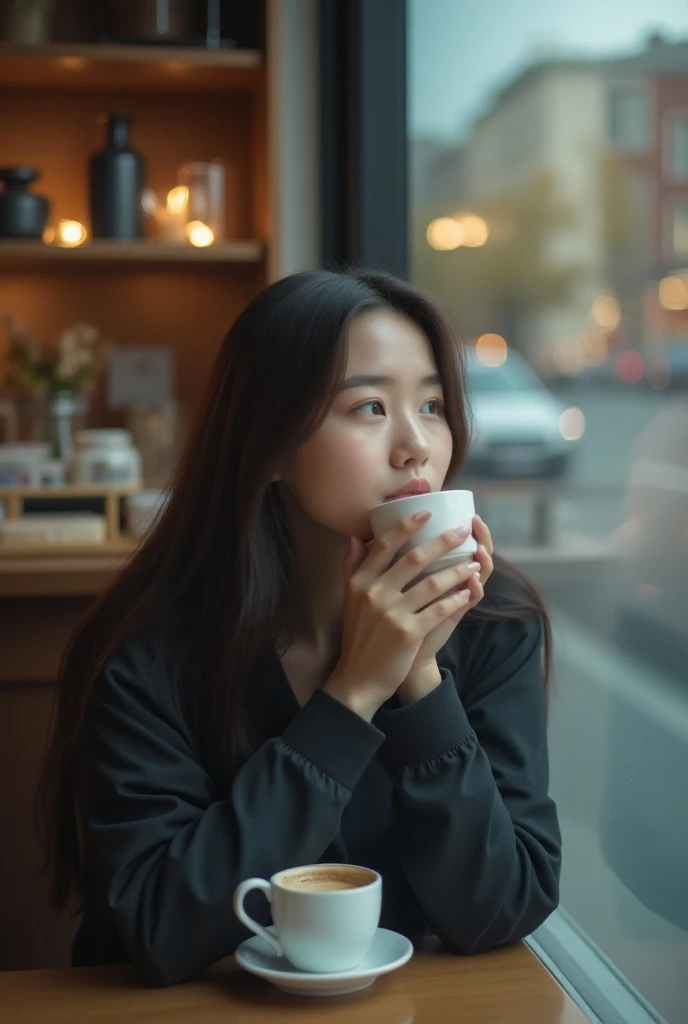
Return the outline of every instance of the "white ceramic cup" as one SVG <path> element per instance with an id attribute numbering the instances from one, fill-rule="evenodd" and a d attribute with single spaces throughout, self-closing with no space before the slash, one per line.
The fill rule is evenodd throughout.
<path id="1" fill-rule="evenodd" d="M 242 923 L 266 941 L 280 957 L 285 956 L 296 968 L 313 973 L 343 972 L 357 967 L 370 949 L 378 927 L 381 912 L 382 880 L 378 873 L 368 868 L 346 864 L 313 864 L 277 872 L 269 881 L 261 878 L 251 878 L 241 883 L 235 890 L 233 904 L 235 914 Z M 253 920 L 244 910 L 243 903 L 248 892 L 256 888 L 262 889 L 271 905 L 276 936 Z M 327 889 L 327 885 L 342 887 Z"/>
<path id="2" fill-rule="evenodd" d="M 432 517 L 397 553 L 395 561 L 412 549 L 438 536 L 445 531 L 466 525 L 471 526 L 475 508 L 473 492 L 468 490 L 445 490 L 391 500 L 372 508 L 369 513 L 374 537 L 378 538 L 389 530 L 403 517 L 427 510 L 432 512 Z M 459 563 L 472 560 L 478 546 L 474 537 L 470 534 L 467 539 L 420 573 L 418 578 Z"/>

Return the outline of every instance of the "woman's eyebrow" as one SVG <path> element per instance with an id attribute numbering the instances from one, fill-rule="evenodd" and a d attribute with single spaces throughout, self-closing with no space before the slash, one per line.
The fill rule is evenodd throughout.
<path id="1" fill-rule="evenodd" d="M 397 382 L 397 378 L 392 376 L 369 374 L 358 374 L 350 377 L 343 381 L 338 390 L 339 392 L 359 387 L 370 386 L 388 386 L 393 385 Z M 420 379 L 419 384 L 422 386 L 441 385 L 441 378 L 439 373 L 433 373 Z"/>

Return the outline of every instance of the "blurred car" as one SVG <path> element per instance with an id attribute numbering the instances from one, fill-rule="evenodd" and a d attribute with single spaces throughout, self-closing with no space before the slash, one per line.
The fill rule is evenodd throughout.
<path id="1" fill-rule="evenodd" d="M 559 479 L 568 472 L 575 449 L 585 427 L 584 415 L 578 409 L 568 408 L 548 390 L 522 357 L 511 350 L 501 365 L 484 365 L 471 349 L 468 359 L 468 384 L 473 414 L 473 443 L 463 472 L 473 477 Z"/>

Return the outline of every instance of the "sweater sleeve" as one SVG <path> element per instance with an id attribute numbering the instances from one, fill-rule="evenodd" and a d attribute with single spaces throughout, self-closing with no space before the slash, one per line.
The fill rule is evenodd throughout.
<path id="1" fill-rule="evenodd" d="M 478 646 L 485 652 L 469 670 L 463 706 L 452 673 L 443 666 L 438 687 L 416 703 L 400 709 L 380 711 L 374 721 L 387 736 L 379 755 L 394 782 L 394 835 L 403 868 L 434 932 L 456 953 L 474 953 L 529 935 L 557 907 L 560 864 L 560 836 L 555 806 L 548 796 L 548 764 L 539 623 L 514 621 L 488 624 L 483 630 Z"/>
<path id="2" fill-rule="evenodd" d="M 340 830 L 340 820 L 354 787 L 385 736 L 326 693 L 318 690 L 279 737 L 265 742 L 241 768 L 233 782 L 229 799 L 214 799 L 212 781 L 197 757 L 183 717 L 154 695 L 161 689 L 150 681 L 161 671 L 145 645 L 131 644 L 107 664 L 88 713 L 92 789 L 86 821 L 90 851 L 115 926 L 133 963 L 149 984 L 166 985 L 196 977 L 217 960 L 231 953 L 249 934 L 232 913 L 233 892 L 240 881 L 253 876 L 268 878 L 279 869 L 318 861 Z M 269 923 L 269 907 L 262 894 L 250 894 L 248 910 L 263 923 Z"/>

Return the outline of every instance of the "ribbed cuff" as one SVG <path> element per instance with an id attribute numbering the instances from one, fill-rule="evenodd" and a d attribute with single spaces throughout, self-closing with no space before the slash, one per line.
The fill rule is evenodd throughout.
<path id="1" fill-rule="evenodd" d="M 416 702 L 399 709 L 379 711 L 374 720 L 386 737 L 379 754 L 380 760 L 389 766 L 407 766 L 434 759 L 455 748 L 474 735 L 450 673 L 447 669 L 441 668 L 442 681 L 434 690 Z"/>
<path id="2" fill-rule="evenodd" d="M 348 789 L 353 790 L 369 763 L 385 740 L 384 733 L 366 721 L 331 695 L 318 689 L 284 731 L 281 737 L 282 742 L 314 764 Z"/>

